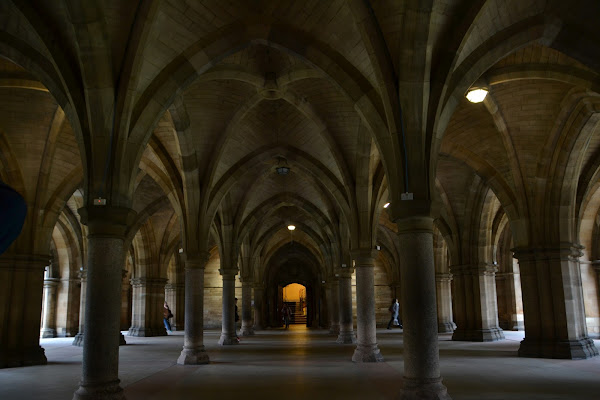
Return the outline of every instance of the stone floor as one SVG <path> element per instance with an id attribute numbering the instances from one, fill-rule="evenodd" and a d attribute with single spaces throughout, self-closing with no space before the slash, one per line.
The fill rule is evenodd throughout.
<path id="1" fill-rule="evenodd" d="M 212 363 L 202 366 L 179 366 L 174 363 L 183 345 L 183 332 L 175 332 L 172 336 L 152 338 L 125 337 L 129 345 L 120 347 L 120 379 L 128 400 L 175 399 L 311 399 L 395 399 L 402 386 L 402 335 L 400 330 L 378 330 L 378 341 L 386 362 L 375 364 L 354 364 L 350 360 L 354 350 L 354 345 L 339 345 L 323 330 L 309 330 L 300 326 L 293 326 L 289 331 L 281 330 L 259 331 L 255 337 L 243 338 L 240 345 L 223 347 L 217 346 L 220 331 L 205 331 L 205 344 Z M 516 354 L 523 332 L 505 332 L 506 340 L 492 343 L 451 342 L 450 335 L 440 335 L 441 372 L 453 400 L 513 399 L 534 400 L 591 399 L 600 397 L 600 357 L 577 361 L 518 358 Z M 49 362 L 47 366 L 6 369 L 0 370 L 0 399 L 70 399 L 77 386 L 81 371 L 82 348 L 71 346 L 72 338 L 41 339 Z"/>

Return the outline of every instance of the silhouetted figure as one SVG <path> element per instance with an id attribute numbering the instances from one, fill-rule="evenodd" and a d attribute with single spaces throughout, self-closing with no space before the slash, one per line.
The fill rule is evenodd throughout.
<path id="1" fill-rule="evenodd" d="M 285 328 L 288 329 L 290 324 L 291 315 L 291 311 L 289 307 L 285 304 L 284 304 L 281 311 L 283 320 L 285 325 Z"/>
<path id="2" fill-rule="evenodd" d="M 234 316 L 235 314 L 234 320 L 235 318 L 234 328 L 234 332 L 236 336 L 236 339 L 239 343 L 240 339 L 239 336 L 237 334 L 237 324 L 239 320 L 238 308 L 237 303 L 238 299 L 237 296 L 234 300 L 235 307 L 235 311 Z"/>
<path id="3" fill-rule="evenodd" d="M 173 317 L 173 315 L 166 301 L 164 302 L 163 321 L 168 334 L 172 333 L 171 325 L 170 324 L 169 319 Z"/>
<path id="4" fill-rule="evenodd" d="M 394 299 L 388 310 L 389 310 L 391 314 L 391 318 L 388 324 L 387 329 L 391 329 L 392 325 L 395 326 L 400 326 L 401 329 L 402 327 L 401 323 L 398 321 L 399 309 L 399 304 L 397 299 Z"/>

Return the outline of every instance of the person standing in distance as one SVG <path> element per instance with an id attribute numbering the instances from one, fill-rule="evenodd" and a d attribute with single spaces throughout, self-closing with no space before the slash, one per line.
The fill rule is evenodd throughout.
<path id="1" fill-rule="evenodd" d="M 392 303 L 389 308 L 390 314 L 391 312 L 391 317 L 387 327 L 388 331 L 390 329 L 392 325 L 396 326 L 400 325 L 399 320 L 398 322 L 399 308 L 399 304 L 397 299 L 393 299 Z"/>

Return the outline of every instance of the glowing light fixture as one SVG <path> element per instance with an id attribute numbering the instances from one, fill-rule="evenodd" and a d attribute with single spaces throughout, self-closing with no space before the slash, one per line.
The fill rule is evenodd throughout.
<path id="1" fill-rule="evenodd" d="M 388 208 L 390 204 L 390 202 L 388 202 L 384 204 L 383 208 Z"/>
<path id="2" fill-rule="evenodd" d="M 292 231 L 296 229 L 295 225 L 291 225 L 291 224 L 287 226 L 288 230 Z"/>
<path id="3" fill-rule="evenodd" d="M 488 93 L 488 90 L 483 88 L 473 88 L 467 92 L 466 97 L 470 102 L 475 103 L 479 103 L 483 102 Z"/>

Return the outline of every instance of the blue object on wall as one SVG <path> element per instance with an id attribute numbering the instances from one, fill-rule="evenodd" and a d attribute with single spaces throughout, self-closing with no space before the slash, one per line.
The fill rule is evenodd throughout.
<path id="1" fill-rule="evenodd" d="M 25 219 L 27 211 L 27 206 L 23 197 L 12 188 L 0 181 L 0 254 L 4 253 L 21 232 Z"/>

